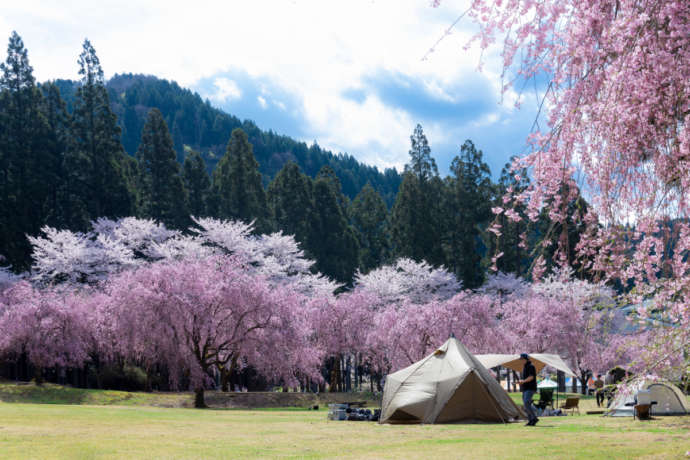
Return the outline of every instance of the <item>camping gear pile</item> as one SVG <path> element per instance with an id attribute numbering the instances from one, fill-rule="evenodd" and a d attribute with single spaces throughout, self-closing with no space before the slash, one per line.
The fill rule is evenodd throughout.
<path id="1" fill-rule="evenodd" d="M 378 421 L 382 410 L 378 409 L 373 410 L 355 406 L 360 405 L 360 403 L 341 403 L 337 404 L 329 404 L 328 420 L 349 421 Z"/>

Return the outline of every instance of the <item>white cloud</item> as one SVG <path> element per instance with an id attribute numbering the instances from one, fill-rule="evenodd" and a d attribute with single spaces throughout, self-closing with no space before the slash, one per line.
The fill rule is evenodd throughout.
<path id="1" fill-rule="evenodd" d="M 215 78 L 214 85 L 217 89 L 216 93 L 212 95 L 213 99 L 219 102 L 226 102 L 230 100 L 237 99 L 241 98 L 242 94 L 241 90 L 238 86 L 234 81 L 224 77 Z"/>
<path id="2" fill-rule="evenodd" d="M 257 99 L 257 100 L 261 107 L 265 109 L 267 107 L 267 103 L 266 99 L 262 96 L 258 96 Z"/>
<path id="3" fill-rule="evenodd" d="M 368 96 L 360 103 L 343 98 L 342 90 L 361 87 L 363 78 L 379 71 L 397 73 L 427 82 L 427 90 L 441 100 L 455 101 L 463 96 L 452 92 L 458 81 L 474 75 L 480 56 L 478 49 L 463 51 L 462 47 L 472 33 L 469 19 L 463 20 L 454 32 L 443 40 L 426 59 L 421 59 L 442 33 L 467 7 L 469 0 L 443 1 L 440 8 L 431 8 L 426 0 L 399 0 L 395 2 L 376 2 L 369 0 L 328 1 L 310 0 L 245 2 L 161 0 L 144 2 L 137 0 L 102 1 L 96 9 L 91 2 L 73 0 L 56 3 L 47 0 L 16 2 L 3 6 L 3 16 L 0 20 L 0 38 L 15 28 L 25 40 L 38 80 L 77 77 L 76 58 L 80 52 L 82 39 L 87 35 L 97 51 L 107 76 L 120 72 L 144 73 L 178 81 L 181 85 L 192 87 L 202 78 L 216 76 L 232 68 L 240 69 L 248 75 L 270 81 L 300 101 L 308 140 L 315 139 L 324 147 L 353 154 L 362 160 L 381 166 L 401 166 L 407 159 L 409 136 L 417 121 L 406 110 L 387 106 L 375 96 Z M 215 93 L 203 95 L 219 102 L 242 98 L 243 91 L 233 79 L 219 78 L 215 80 Z M 486 74 L 491 76 L 498 97 L 499 58 L 493 53 L 486 54 Z M 269 103 L 285 110 L 267 88 L 256 100 L 264 109 Z M 513 108 L 505 106 L 498 111 L 509 112 Z M 444 129 L 433 129 L 443 138 Z"/>

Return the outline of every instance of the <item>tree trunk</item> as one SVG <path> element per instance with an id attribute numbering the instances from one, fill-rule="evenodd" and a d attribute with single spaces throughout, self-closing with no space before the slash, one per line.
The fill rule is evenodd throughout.
<path id="1" fill-rule="evenodd" d="M 44 382 L 43 373 L 43 368 L 41 367 L 36 367 L 34 371 L 35 377 L 35 382 L 37 386 L 41 386 Z"/>
<path id="2" fill-rule="evenodd" d="M 221 391 L 224 392 L 228 392 L 229 390 L 229 380 L 230 374 L 227 368 L 223 367 L 220 367 L 221 387 Z"/>
<path id="3" fill-rule="evenodd" d="M 586 395 L 588 390 L 587 386 L 587 382 L 589 373 L 586 370 L 585 372 L 581 372 L 581 380 L 582 384 L 581 389 L 581 394 Z"/>
<path id="4" fill-rule="evenodd" d="M 205 403 L 204 392 L 203 386 L 195 389 L 195 396 L 194 407 L 199 409 L 207 407 Z"/>

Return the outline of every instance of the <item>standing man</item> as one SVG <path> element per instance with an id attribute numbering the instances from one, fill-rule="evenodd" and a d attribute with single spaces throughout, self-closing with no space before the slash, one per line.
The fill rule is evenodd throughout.
<path id="1" fill-rule="evenodd" d="M 522 353 L 519 357 L 525 361 L 522 373 L 521 380 L 518 382 L 521 386 L 523 404 L 528 417 L 528 422 L 525 426 L 535 426 L 539 420 L 536 415 L 535 408 L 532 403 L 532 399 L 537 390 L 536 374 L 536 370 L 529 358 L 528 354 Z"/>
<path id="2" fill-rule="evenodd" d="M 598 373 L 597 378 L 594 382 L 595 392 L 596 396 L 597 406 L 598 408 L 604 401 L 604 382 L 601 377 L 602 377 L 600 373 L 599 375 Z"/>

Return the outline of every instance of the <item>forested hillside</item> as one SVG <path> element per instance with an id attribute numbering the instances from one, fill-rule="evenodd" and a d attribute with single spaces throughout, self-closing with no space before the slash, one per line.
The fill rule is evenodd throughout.
<path id="1" fill-rule="evenodd" d="M 530 187 L 527 172 L 517 175 L 505 168 L 496 184 L 482 153 L 469 139 L 463 142 L 446 178 L 440 176 L 422 125 L 417 125 L 410 137 L 409 160 L 402 175 L 391 169 L 382 174 L 346 155 L 337 155 L 258 128 L 254 123 L 225 114 L 176 84 L 152 77 L 122 75 L 106 81 L 95 49 L 87 39 L 78 60 L 78 82 L 64 80 L 37 84 L 22 39 L 16 33 L 11 36 L 6 61 L 0 65 L 0 254 L 16 273 L 35 265 L 28 237 L 64 230 L 88 232 L 98 218 L 118 219 L 127 215 L 152 220 L 178 231 L 188 232 L 195 216 L 254 223 L 255 234 L 283 233 L 294 237 L 307 257 L 314 261 L 313 269 L 348 287 L 358 270 L 364 273 L 402 257 L 449 268 L 468 289 L 482 285 L 488 268 L 525 275 L 531 266 L 549 267 L 555 258 L 554 241 L 569 248 L 564 256 L 574 262 L 575 248 L 585 227 L 580 222 L 587 205 L 576 190 L 564 190 L 568 213 L 555 221 L 545 211 L 536 222 L 528 222 L 523 204 L 504 200 L 505 193 Z M 76 252 L 83 250 L 78 240 L 60 242 Z"/>
<path id="2" fill-rule="evenodd" d="M 316 145 L 309 146 L 284 135 L 259 129 L 252 120 L 241 120 L 216 108 L 192 91 L 182 88 L 177 83 L 145 75 L 121 74 L 113 77 L 105 83 L 111 103 L 111 108 L 122 131 L 122 144 L 128 154 L 134 156 L 141 140 L 141 134 L 148 112 L 153 108 L 159 109 L 170 130 L 178 160 L 181 164 L 191 148 L 200 152 L 209 172 L 213 170 L 225 151 L 226 143 L 233 129 L 240 128 L 247 133 L 266 186 L 270 181 L 287 162 L 294 161 L 304 173 L 314 178 L 324 165 L 333 169 L 342 185 L 343 193 L 351 199 L 368 183 L 381 194 L 388 206 L 392 206 L 401 178 L 395 169 L 386 169 L 383 173 L 374 167 L 358 162 L 353 156 L 346 154 L 334 154 Z M 71 80 L 58 80 L 54 82 L 70 109 L 80 82 Z"/>

